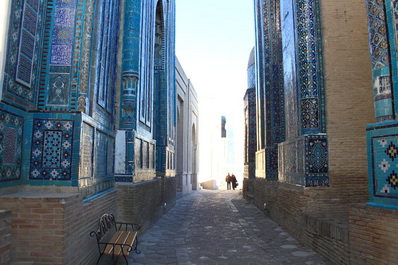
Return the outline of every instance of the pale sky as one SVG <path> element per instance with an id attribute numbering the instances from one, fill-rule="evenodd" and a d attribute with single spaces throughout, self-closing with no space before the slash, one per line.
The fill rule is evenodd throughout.
<path id="1" fill-rule="evenodd" d="M 207 143 L 203 138 L 209 119 L 216 117 L 217 121 L 221 115 L 226 115 L 227 126 L 233 127 L 236 140 L 235 154 L 237 158 L 236 162 L 243 167 L 243 99 L 247 86 L 247 68 L 249 56 L 254 44 L 255 37 L 254 32 L 254 15 L 253 0 L 176 0 L 176 54 L 187 76 L 197 91 L 199 99 L 199 113 L 200 117 L 199 132 L 201 157 L 206 156 L 203 152 Z M 203 158 L 199 164 L 203 166 Z M 238 177 L 241 173 L 236 172 Z"/>
<path id="2" fill-rule="evenodd" d="M 187 75 L 191 80 L 198 93 L 203 94 L 211 93 L 221 97 L 227 93 L 233 98 L 236 96 L 242 98 L 247 87 L 247 65 L 250 52 L 254 45 L 254 18 L 253 0 L 176 0 L 176 53 Z"/>

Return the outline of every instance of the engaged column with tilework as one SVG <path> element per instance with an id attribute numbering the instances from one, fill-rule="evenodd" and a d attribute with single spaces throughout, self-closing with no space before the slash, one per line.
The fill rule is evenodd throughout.
<path id="1" fill-rule="evenodd" d="M 286 140 L 279 144 L 278 148 L 279 154 L 279 181 L 307 186 L 329 186 L 328 148 L 328 143 L 326 131 L 325 102 L 325 92 L 323 76 L 323 61 L 322 42 L 320 19 L 320 5 L 318 0 L 302 0 L 294 2 L 286 0 L 281 2 L 281 17 L 282 39 L 284 83 L 284 98 L 286 121 Z"/>
<path id="2" fill-rule="evenodd" d="M 139 69 L 140 47 L 139 43 L 140 39 L 140 25 L 141 1 L 125 1 L 124 6 L 123 43 L 122 60 L 122 72 L 121 95 L 120 118 L 119 129 L 117 135 L 117 141 L 115 153 L 116 158 L 115 169 L 115 180 L 119 182 L 132 182 L 134 170 L 134 141 L 135 137 L 134 132 L 136 130 L 137 108 L 137 88 L 139 80 Z"/>

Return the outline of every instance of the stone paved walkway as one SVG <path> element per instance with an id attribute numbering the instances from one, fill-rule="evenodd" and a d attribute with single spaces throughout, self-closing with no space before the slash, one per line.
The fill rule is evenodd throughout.
<path id="1" fill-rule="evenodd" d="M 139 238 L 139 248 L 142 254 L 130 253 L 129 264 L 176 264 L 181 265 L 224 264 L 238 265 L 260 264 L 264 265 L 273 264 L 304 264 L 308 265 L 323 264 L 330 264 L 318 254 L 302 246 L 279 226 L 253 205 L 246 202 L 238 191 L 216 190 L 218 191 L 203 190 L 194 192 L 177 200 L 176 205 L 159 220 L 156 224 Z M 119 264 L 124 264 L 124 260 L 119 260 Z"/>

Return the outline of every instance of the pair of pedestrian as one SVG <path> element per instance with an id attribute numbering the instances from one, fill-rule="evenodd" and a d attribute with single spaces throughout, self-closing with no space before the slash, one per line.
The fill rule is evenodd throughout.
<path id="1" fill-rule="evenodd" d="M 230 173 L 227 174 L 229 175 L 227 175 L 225 180 L 227 184 L 227 190 L 231 190 L 231 186 L 232 184 L 232 189 L 235 190 L 235 189 L 238 185 L 237 179 L 236 178 L 234 174 L 230 175 Z"/>

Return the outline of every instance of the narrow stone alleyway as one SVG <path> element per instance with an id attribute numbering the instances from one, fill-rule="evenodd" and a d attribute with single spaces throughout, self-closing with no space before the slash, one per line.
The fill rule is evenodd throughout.
<path id="1" fill-rule="evenodd" d="M 129 264 L 177 264 L 181 265 L 204 264 L 234 264 L 238 265 L 259 264 L 329 264 L 326 260 L 316 253 L 302 246 L 278 225 L 272 221 L 252 204 L 247 203 L 237 191 L 218 190 L 218 191 L 203 190 L 192 193 L 177 200 L 176 205 L 168 212 L 149 230 L 139 238 L 139 247 L 141 254 L 132 253 L 129 259 Z M 124 260 L 119 260 L 119 264 L 124 264 Z"/>

